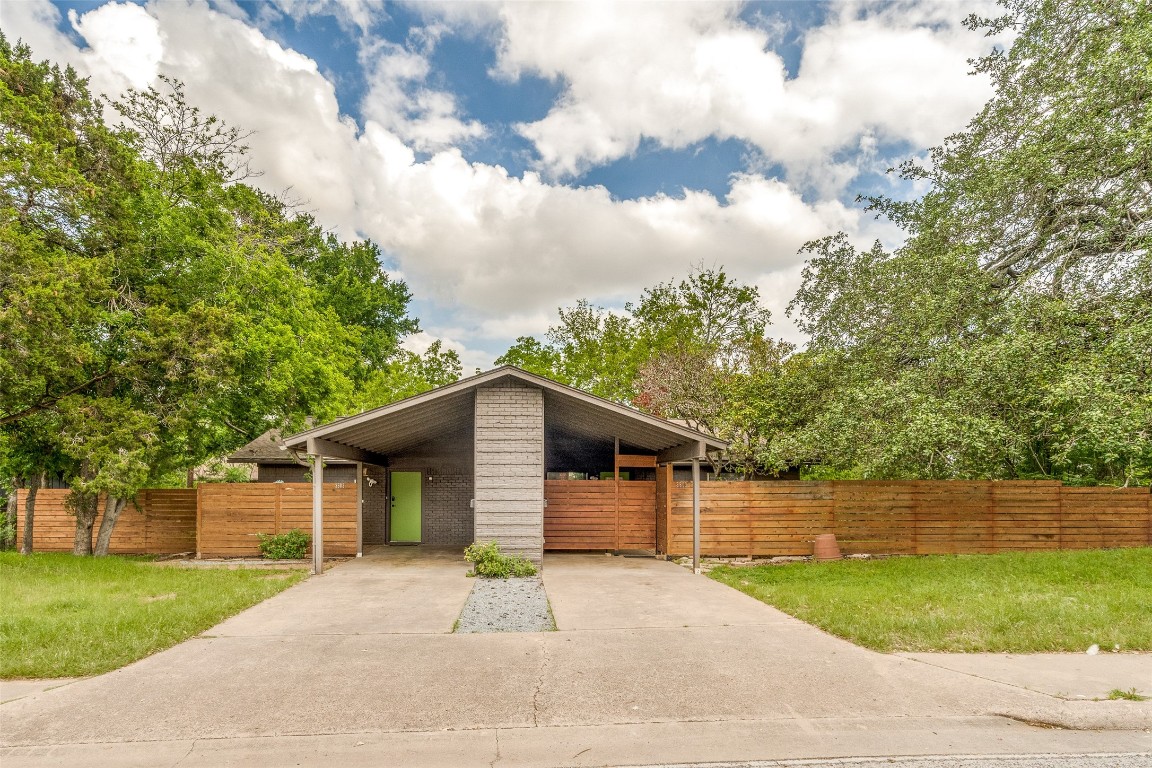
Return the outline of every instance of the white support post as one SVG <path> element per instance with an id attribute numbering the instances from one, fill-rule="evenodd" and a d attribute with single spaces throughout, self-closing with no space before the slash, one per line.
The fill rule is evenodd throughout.
<path id="1" fill-rule="evenodd" d="M 313 514 L 313 534 L 312 538 L 313 556 L 313 573 L 320 576 L 323 572 L 323 456 L 316 454 L 310 454 L 312 465 Z"/>
<path id="2" fill-rule="evenodd" d="M 363 462 L 356 462 L 356 469 L 357 501 L 357 530 L 356 534 L 357 548 L 357 557 L 363 557 L 363 510 L 364 468 Z"/>
<path id="3" fill-rule="evenodd" d="M 693 495 L 692 505 L 693 513 L 693 571 L 696 575 L 701 573 L 700 562 L 700 458 L 692 458 L 692 473 Z"/>

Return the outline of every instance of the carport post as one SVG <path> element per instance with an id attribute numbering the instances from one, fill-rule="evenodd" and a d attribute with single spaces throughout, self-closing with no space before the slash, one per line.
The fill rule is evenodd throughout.
<path id="1" fill-rule="evenodd" d="M 313 559 L 313 573 L 318 575 L 323 573 L 323 502 L 322 498 L 323 488 L 323 460 L 320 454 L 309 454 L 312 463 L 313 517 L 313 533 L 312 537 Z"/>
<path id="2" fill-rule="evenodd" d="M 696 575 L 701 573 L 700 562 L 700 458 L 693 458 L 692 463 L 693 505 L 693 571 Z"/>
<path id="3" fill-rule="evenodd" d="M 364 467 L 363 462 L 356 462 L 357 511 L 357 527 L 356 538 L 357 544 L 356 557 L 363 557 L 363 498 L 364 476 Z"/>

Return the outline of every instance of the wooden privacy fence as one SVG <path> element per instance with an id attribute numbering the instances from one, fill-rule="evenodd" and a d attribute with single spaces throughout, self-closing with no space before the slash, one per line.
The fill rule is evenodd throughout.
<path id="1" fill-rule="evenodd" d="M 991 553 L 1000 551 L 1152 546 L 1152 500 L 1148 488 L 1066 487 L 1055 481 L 947 481 L 721 482 L 701 482 L 701 552 L 711 555 L 810 555 L 816 534 L 834 532 L 844 553 L 908 554 Z M 204 484 L 195 489 L 148 489 L 124 508 L 111 540 L 112 553 L 171 554 L 191 552 L 214 558 L 258 555 L 257 533 L 279 534 L 295 528 L 311 533 L 312 489 L 309 483 Z M 669 467 L 659 468 L 656 481 L 545 480 L 544 548 L 609 550 L 654 549 L 676 556 L 692 551 L 692 483 L 671 481 Z M 323 486 L 325 552 L 334 555 L 355 555 L 357 539 L 357 485 L 331 482 Z M 68 490 L 42 489 L 37 495 L 34 548 L 39 551 L 71 551 L 76 523 L 64 503 Z M 17 536 L 23 536 L 23 490 L 18 497 Z"/>
<path id="2" fill-rule="evenodd" d="M 117 554 L 176 554 L 196 551 L 196 522 L 197 514 L 196 491 L 192 489 L 148 489 L 140 492 L 135 502 L 127 503 L 121 513 L 110 541 L 110 552 Z M 75 532 L 75 518 L 65 505 L 68 489 L 40 489 L 37 493 L 34 518 L 33 549 L 42 552 L 72 552 Z M 17 547 L 22 545 L 25 491 L 18 491 Z M 102 518 L 103 500 L 95 523 L 94 535 L 98 532 Z"/>
<path id="3" fill-rule="evenodd" d="M 312 527 L 312 485 L 308 483 L 241 483 L 237 484 L 204 484 L 197 487 L 199 513 L 197 522 L 198 554 L 203 557 L 237 557 L 259 555 L 257 533 L 278 534 L 298 528 L 311 535 Z M 354 483 L 324 483 L 323 488 L 323 519 L 324 551 L 326 555 L 355 555 L 357 550 L 358 486 Z"/>
<path id="4" fill-rule="evenodd" d="M 545 480 L 544 550 L 654 550 L 656 546 L 656 481 L 568 480 Z"/>
<path id="5" fill-rule="evenodd" d="M 701 482 L 701 552 L 710 555 L 810 555 L 816 534 L 834 532 L 843 553 L 934 554 L 1152 546 L 1152 500 L 1148 488 L 1068 487 L 1052 481 L 934 481 L 730 482 Z M 689 482 L 674 482 L 661 498 L 661 510 L 667 522 L 667 554 L 684 555 L 692 552 L 692 488 Z"/>

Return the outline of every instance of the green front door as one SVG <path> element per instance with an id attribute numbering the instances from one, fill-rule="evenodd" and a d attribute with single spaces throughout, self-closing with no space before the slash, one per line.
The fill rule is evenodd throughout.
<path id="1" fill-rule="evenodd" d="M 422 474 L 418 472 L 391 472 L 391 516 L 390 543 L 419 543 L 421 539 L 421 488 Z"/>

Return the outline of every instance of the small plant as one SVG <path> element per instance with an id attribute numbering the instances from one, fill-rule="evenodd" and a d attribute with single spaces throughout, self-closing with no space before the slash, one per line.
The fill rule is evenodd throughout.
<path id="1" fill-rule="evenodd" d="M 262 556 L 267 559 L 303 559 L 306 555 L 311 536 L 298 529 L 294 529 L 286 533 L 275 535 L 258 533 L 259 547 Z"/>
<path id="2" fill-rule="evenodd" d="M 246 483 L 251 481 L 252 477 L 250 465 L 238 466 L 227 465 L 223 461 L 217 460 L 208 464 L 198 478 L 200 483 Z M 182 487 L 182 483 L 178 483 L 172 487 Z"/>
<path id="3" fill-rule="evenodd" d="M 496 541 L 486 543 L 474 543 L 465 548 L 464 554 L 467 561 L 473 563 L 473 572 L 469 574 L 486 578 L 497 578 L 506 579 L 510 577 L 527 577 L 536 575 L 537 571 L 536 567 L 524 557 L 502 554 Z"/>
<path id="4" fill-rule="evenodd" d="M 1135 687 L 1126 691 L 1119 689 L 1114 689 L 1110 691 L 1107 698 L 1113 700 L 1146 701 L 1149 697 L 1138 694 Z"/>

